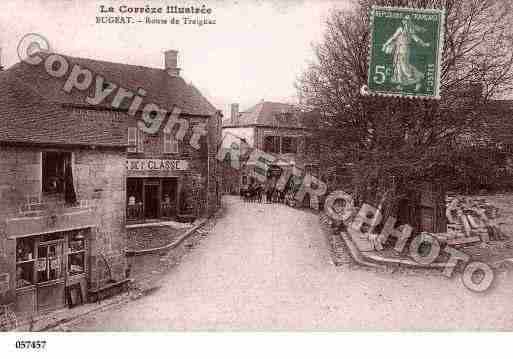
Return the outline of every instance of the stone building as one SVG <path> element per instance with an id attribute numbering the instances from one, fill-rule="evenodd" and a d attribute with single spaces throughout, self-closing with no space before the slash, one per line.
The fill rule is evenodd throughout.
<path id="1" fill-rule="evenodd" d="M 69 106 L 55 102 L 33 86 L 34 82 L 25 82 L 20 75 L 29 70 L 18 64 L 0 74 L 0 303 L 5 304 L 13 303 L 18 314 L 28 314 L 55 309 L 66 305 L 70 287 L 76 287 L 85 302 L 89 291 L 102 286 L 111 281 L 122 281 L 125 276 L 125 184 L 126 114 Z"/>
<path id="2" fill-rule="evenodd" d="M 211 214 L 219 207 L 216 152 L 221 132 L 221 115 L 195 88 L 180 77 L 176 51 L 166 51 L 165 56 L 165 69 L 158 69 L 44 53 L 35 54 L 42 59 L 37 65 L 21 62 L 0 73 L 0 218 L 0 303 L 15 303 L 18 313 L 30 313 L 57 308 L 68 304 L 72 286 L 76 292 L 77 284 L 84 301 L 99 288 L 125 279 L 126 271 L 127 224 L 185 218 L 190 219 Z M 179 107 L 178 120 L 186 124 L 185 136 L 178 140 L 176 134 L 181 128 L 164 122 L 153 135 L 140 130 L 141 119 L 153 114 L 142 112 L 146 104 L 155 104 L 167 112 Z M 196 146 L 191 146 L 194 128 L 205 126 Z M 134 99 L 143 103 L 137 108 Z M 90 87 L 84 85 L 88 78 Z"/>
<path id="3" fill-rule="evenodd" d="M 148 89 L 147 98 L 151 93 L 153 102 L 171 111 L 177 106 L 180 110 L 180 114 L 176 120 L 177 124 L 170 123 L 155 135 L 148 134 L 137 127 L 137 118 L 132 118 L 128 124 L 127 185 L 127 223 L 156 222 L 170 220 L 188 221 L 201 216 L 212 214 L 219 207 L 218 177 L 217 173 L 219 165 L 215 157 L 221 134 L 221 114 L 202 95 L 197 88 L 185 82 L 180 76 L 180 71 L 177 67 L 177 52 L 171 50 L 165 53 L 165 69 L 154 69 L 115 64 L 109 64 L 108 74 L 125 73 L 131 83 L 138 88 Z M 205 128 L 196 145 L 192 144 L 193 132 L 201 127 Z M 187 130 L 182 140 L 178 140 L 176 135 L 184 123 Z M 103 66 L 104 72 L 107 66 Z"/>
<path id="4" fill-rule="evenodd" d="M 232 138 L 243 139 L 249 146 L 273 155 L 278 159 L 275 164 L 281 167 L 295 166 L 316 177 L 320 176 L 319 137 L 317 132 L 319 116 L 315 112 L 300 112 L 295 106 L 283 103 L 262 101 L 249 109 L 239 113 L 239 104 L 231 104 L 231 117 L 223 122 L 223 145 Z M 248 180 L 247 171 L 251 168 L 251 163 L 246 163 L 246 167 L 241 171 L 235 171 L 231 168 L 224 168 L 224 191 L 230 193 L 238 193 L 241 185 L 245 185 Z"/>

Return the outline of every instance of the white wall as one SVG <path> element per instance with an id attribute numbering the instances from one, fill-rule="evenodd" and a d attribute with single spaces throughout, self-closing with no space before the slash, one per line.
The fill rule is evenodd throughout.
<path id="1" fill-rule="evenodd" d="M 242 138 L 245 139 L 249 146 L 254 147 L 254 142 L 255 132 L 253 127 L 249 127 L 247 128 L 227 128 L 222 130 L 223 142 L 223 147 L 229 147 L 231 143 L 236 142 Z"/>

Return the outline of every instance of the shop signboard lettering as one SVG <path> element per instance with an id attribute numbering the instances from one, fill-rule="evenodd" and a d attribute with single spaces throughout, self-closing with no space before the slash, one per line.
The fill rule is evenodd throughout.
<path id="1" fill-rule="evenodd" d="M 164 159 L 128 159 L 126 163 L 127 163 L 127 170 L 132 171 L 171 171 L 188 170 L 188 163 L 186 160 Z"/>

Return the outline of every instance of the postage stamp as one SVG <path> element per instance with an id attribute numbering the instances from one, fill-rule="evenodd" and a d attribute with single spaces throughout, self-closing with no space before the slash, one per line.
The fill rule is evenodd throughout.
<path id="1" fill-rule="evenodd" d="M 371 11 L 371 34 L 369 58 L 368 83 L 368 90 L 372 93 L 388 96 L 398 96 L 440 99 L 440 76 L 441 58 L 443 47 L 444 10 L 438 9 L 429 9 L 382 7 L 374 6 Z"/>

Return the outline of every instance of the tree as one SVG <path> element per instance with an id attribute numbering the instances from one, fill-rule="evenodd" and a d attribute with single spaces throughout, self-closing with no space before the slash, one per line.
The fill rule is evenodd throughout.
<path id="1" fill-rule="evenodd" d="M 306 105 L 319 109 L 323 115 L 322 124 L 325 130 L 336 132 L 339 145 L 351 152 L 360 200 L 377 205 L 386 197 L 385 214 L 390 214 L 397 210 L 398 203 L 407 196 L 406 184 L 413 188 L 426 178 L 443 181 L 447 173 L 444 169 L 452 166 L 457 157 L 452 155 L 451 149 L 455 140 L 462 131 L 478 131 L 483 128 L 482 104 L 490 99 L 499 98 L 511 92 L 513 85 L 513 50 L 512 7 L 510 3 L 499 0 L 360 0 L 355 8 L 350 11 L 333 9 L 326 22 L 326 27 L 322 41 L 314 46 L 316 59 L 298 79 L 296 85 L 301 101 Z M 370 33 L 369 14 L 371 5 L 431 8 L 442 8 L 446 9 L 445 35 L 441 71 L 441 101 L 404 99 L 362 95 L 360 89 L 367 81 L 368 46 Z"/>

